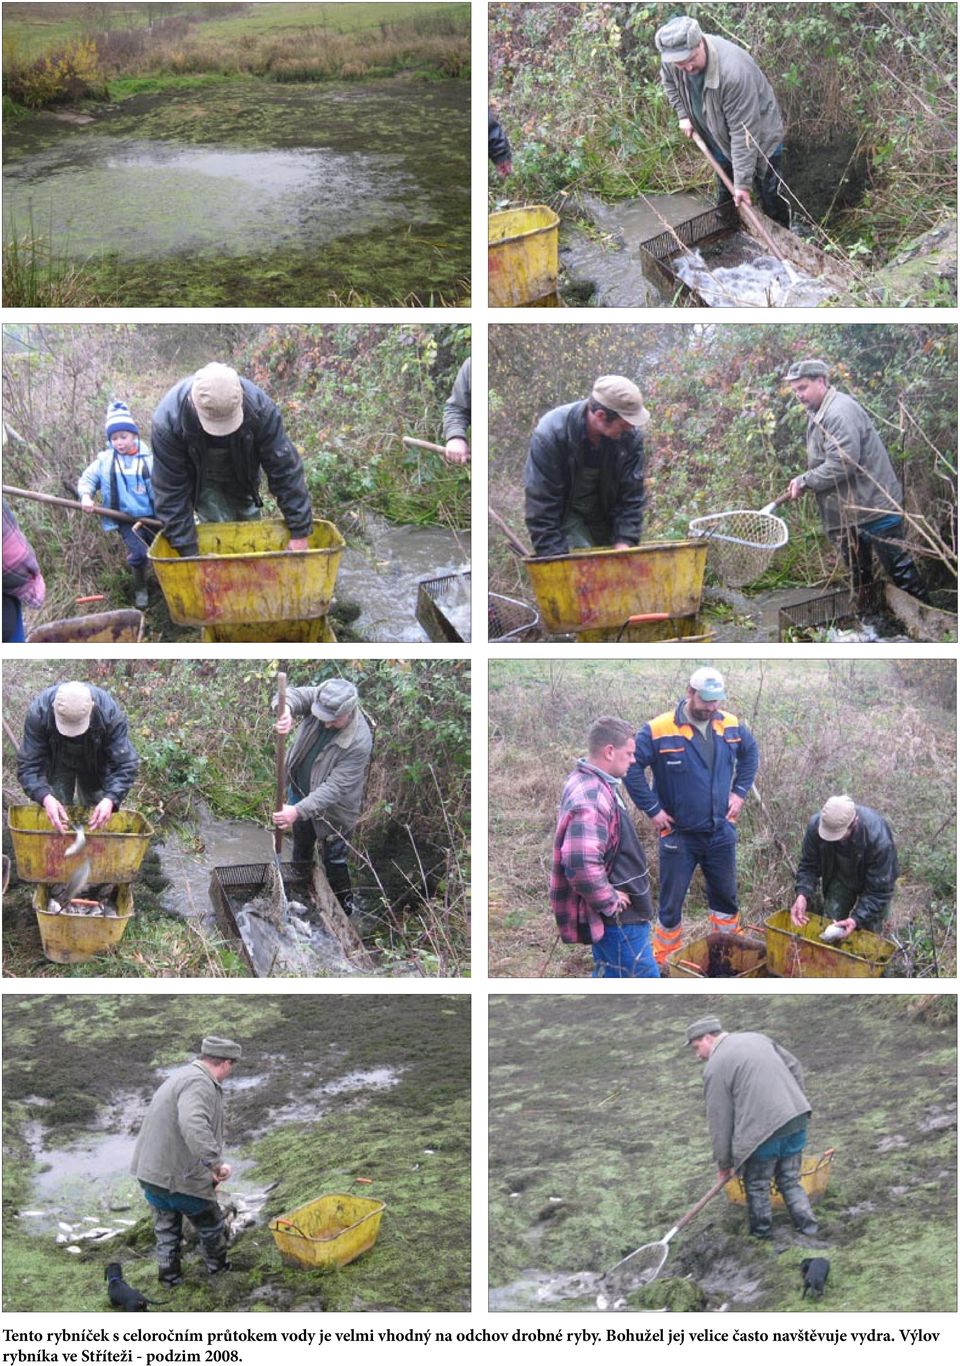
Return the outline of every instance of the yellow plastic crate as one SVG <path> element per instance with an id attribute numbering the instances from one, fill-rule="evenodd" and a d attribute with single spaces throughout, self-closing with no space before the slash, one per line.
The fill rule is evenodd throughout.
<path id="1" fill-rule="evenodd" d="M 172 619 L 178 624 L 199 627 L 310 620 L 326 616 L 332 599 L 341 556 L 345 542 L 333 523 L 315 520 L 306 551 L 289 552 L 285 549 L 291 534 L 283 521 L 203 523 L 197 527 L 199 555 L 180 557 L 163 534 L 157 536 L 148 552 Z"/>
<path id="2" fill-rule="evenodd" d="M 66 882 L 83 858 L 90 862 L 90 883 L 128 883 L 134 881 L 154 833 L 153 829 L 139 811 L 123 809 L 113 814 L 104 827 L 94 833 L 87 829 L 87 842 L 82 854 L 69 859 L 65 857 L 65 850 L 73 843 L 75 836 L 72 830 L 63 836 L 55 830 L 44 810 L 36 805 L 17 805 L 9 808 L 8 821 L 18 876 L 22 881 L 46 884 Z M 84 823 L 89 816 L 90 807 L 67 807 L 71 825 Z"/>
<path id="3" fill-rule="evenodd" d="M 823 1153 L 821 1157 L 810 1156 L 802 1159 L 800 1179 L 803 1188 L 812 1202 L 816 1202 L 827 1190 L 831 1164 L 835 1151 L 833 1147 Z M 741 1205 L 746 1203 L 746 1193 L 744 1181 L 740 1176 L 734 1176 L 724 1187 L 724 1191 L 729 1201 Z M 783 1197 L 771 1182 L 772 1204 L 779 1209 L 784 1207 Z"/>
<path id="4" fill-rule="evenodd" d="M 385 1204 L 379 1200 L 343 1194 L 333 1194 L 320 1197 L 286 1215 L 273 1219 L 269 1226 L 283 1259 L 308 1267 L 321 1268 L 346 1265 L 370 1249 L 376 1241 Z"/>
<path id="5" fill-rule="evenodd" d="M 555 302 L 559 262 L 558 215 L 550 208 L 542 204 L 491 214 L 488 221 L 488 302 L 491 307 L 517 307 Z"/>
<path id="6" fill-rule="evenodd" d="M 879 977 L 898 947 L 891 941 L 867 931 L 857 930 L 843 941 L 828 943 L 819 939 L 820 934 L 833 921 L 817 915 L 811 915 L 806 926 L 798 927 L 791 922 L 789 909 L 772 915 L 764 924 L 767 944 L 767 966 L 771 976 L 803 978 Z"/>
<path id="7" fill-rule="evenodd" d="M 117 917 L 86 916 L 57 913 L 51 914 L 47 909 L 50 899 L 49 888 L 41 885 L 35 889 L 32 903 L 36 913 L 44 954 L 48 960 L 63 964 L 84 962 L 119 943 L 122 938 L 133 915 L 134 908 L 132 891 L 128 884 L 117 887 Z"/>
<path id="8" fill-rule="evenodd" d="M 699 610 L 708 547 L 706 540 L 690 539 L 646 544 L 622 550 L 606 549 L 577 550 L 561 556 L 533 557 L 524 561 L 544 626 L 550 633 L 561 634 L 590 630 L 618 630 L 632 616 L 650 613 L 665 613 L 671 618 L 693 615 Z"/>

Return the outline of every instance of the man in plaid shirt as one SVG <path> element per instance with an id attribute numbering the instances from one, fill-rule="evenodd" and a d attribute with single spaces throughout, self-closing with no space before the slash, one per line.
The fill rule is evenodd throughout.
<path id="1" fill-rule="evenodd" d="M 607 715 L 594 722 L 588 738 L 588 757 L 580 760 L 566 782 L 560 804 L 554 843 L 550 888 L 551 905 L 563 942 L 591 944 L 594 961 L 593 977 L 660 977 L 650 945 L 650 925 L 653 915 L 646 861 L 621 791 L 622 780 L 635 758 L 635 733 L 630 723 Z"/>
<path id="2" fill-rule="evenodd" d="M 2 499 L 3 614 L 2 635 L 3 642 L 24 642 L 23 607 L 38 608 L 43 605 L 46 589 L 33 548 L 21 530 L 7 501 Z"/>

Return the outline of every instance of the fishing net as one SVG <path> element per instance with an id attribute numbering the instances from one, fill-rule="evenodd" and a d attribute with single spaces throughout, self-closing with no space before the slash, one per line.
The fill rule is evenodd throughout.
<path id="1" fill-rule="evenodd" d="M 765 571 L 775 551 L 788 543 L 788 529 L 786 523 L 775 515 L 760 511 L 734 510 L 695 518 L 690 523 L 690 535 L 709 539 L 708 565 L 717 578 L 727 586 L 736 587 L 751 583 Z"/>
<path id="2" fill-rule="evenodd" d="M 539 612 L 527 603 L 494 593 L 488 593 L 488 639 L 493 642 L 502 642 L 532 638 L 537 634 L 540 621 Z"/>

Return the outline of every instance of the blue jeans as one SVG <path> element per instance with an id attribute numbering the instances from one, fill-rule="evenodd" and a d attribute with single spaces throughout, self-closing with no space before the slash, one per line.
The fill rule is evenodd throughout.
<path id="1" fill-rule="evenodd" d="M 736 886 L 736 829 L 730 822 L 723 820 L 713 833 L 682 833 L 675 830 L 659 839 L 659 922 L 669 930 L 680 924 L 683 905 L 695 869 L 700 866 L 706 883 L 709 909 L 721 917 L 736 917 L 738 913 Z"/>
<path id="2" fill-rule="evenodd" d="M 147 563 L 147 547 L 153 540 L 156 534 L 153 529 L 141 528 L 139 532 L 134 532 L 132 525 L 120 524 L 118 529 L 126 548 L 127 553 L 126 557 L 128 566 L 134 567 Z"/>
<path id="3" fill-rule="evenodd" d="M 593 978 L 609 977 L 624 978 L 659 978 L 659 972 L 650 943 L 650 927 L 649 922 L 621 925 L 612 922 L 607 925 L 603 938 L 591 945 L 594 961 Z"/>

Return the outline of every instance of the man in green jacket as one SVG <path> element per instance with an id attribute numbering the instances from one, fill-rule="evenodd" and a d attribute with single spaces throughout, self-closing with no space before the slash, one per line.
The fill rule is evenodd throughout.
<path id="1" fill-rule="evenodd" d="M 750 1235 L 765 1240 L 772 1237 L 771 1183 L 775 1181 L 797 1231 L 804 1235 L 815 1235 L 819 1229 L 808 1198 L 799 1180 L 811 1107 L 803 1091 L 803 1076 L 800 1064 L 791 1053 L 762 1034 L 749 1032 L 727 1034 L 716 1016 L 699 1019 L 686 1030 L 686 1043 L 705 1066 L 703 1079 L 708 1121 L 718 1176 L 728 1180 L 740 1171 L 746 1191 Z"/>
<path id="2" fill-rule="evenodd" d="M 317 687 L 288 688 L 285 709 L 275 725 L 279 734 L 288 734 L 296 717 L 303 719 L 287 758 L 286 775 L 289 800 L 272 818 L 276 828 L 293 831 L 293 861 L 311 862 L 318 841 L 327 878 L 346 915 L 354 909 L 346 839 L 359 819 L 367 770 L 372 756 L 373 738 L 370 726 L 360 707 L 356 686 L 343 678 L 333 678 Z"/>
<path id="3" fill-rule="evenodd" d="M 171 1287 L 182 1281 L 181 1256 L 182 1221 L 185 1215 L 197 1231 L 200 1253 L 210 1276 L 230 1269 L 223 1212 L 216 1198 L 216 1188 L 231 1175 L 231 1167 L 223 1159 L 224 1135 L 223 1084 L 242 1055 L 241 1046 L 231 1040 L 213 1035 L 203 1038 L 200 1057 L 168 1077 L 153 1096 L 140 1129 L 130 1168 L 140 1183 L 152 1211 L 157 1248 L 158 1274 L 161 1284 Z"/>
<path id="4" fill-rule="evenodd" d="M 789 205 L 781 192 L 784 123 L 772 86 L 749 54 L 735 43 L 712 34 L 704 35 L 696 20 L 680 15 L 658 29 L 654 39 L 661 58 L 661 80 L 670 104 L 678 114 L 680 131 L 689 138 L 696 130 L 734 184 L 733 203 L 753 206 L 752 193 L 755 185 L 763 212 L 785 227 L 790 227 Z M 718 204 L 728 203 L 732 196 L 722 181 L 718 183 Z"/>
<path id="5" fill-rule="evenodd" d="M 875 425 L 858 402 L 829 384 L 830 368 L 822 359 L 807 359 L 791 365 L 784 377 L 807 412 L 806 442 L 808 471 L 790 480 L 789 497 L 794 501 L 808 491 L 815 493 L 825 533 L 839 549 L 851 572 L 854 589 L 859 590 L 872 582 L 874 553 L 894 584 L 925 603 L 929 597 L 904 540 L 903 489 Z"/>

